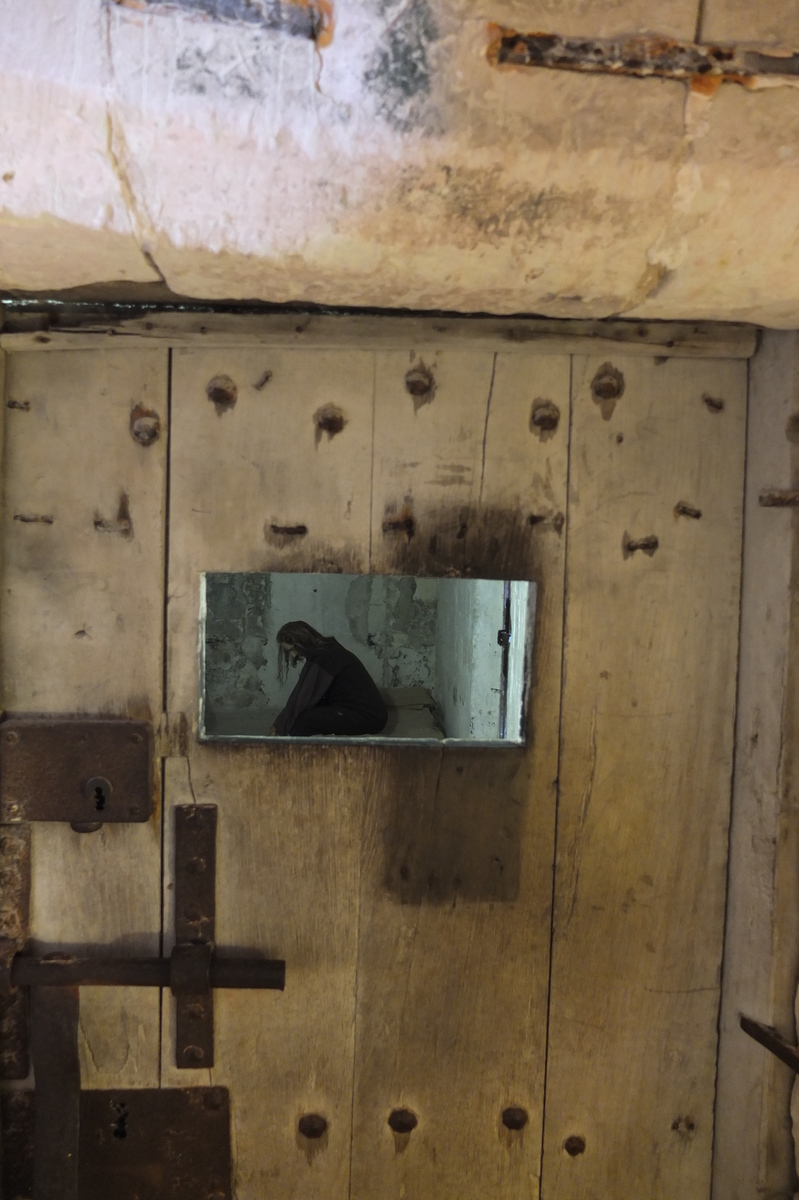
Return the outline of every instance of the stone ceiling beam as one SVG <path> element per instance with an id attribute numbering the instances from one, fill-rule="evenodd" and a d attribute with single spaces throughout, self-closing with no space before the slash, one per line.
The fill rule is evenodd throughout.
<path id="1" fill-rule="evenodd" d="M 574 39 L 621 43 L 652 34 L 650 0 L 497 0 L 478 16 L 467 0 L 365 0 L 345 6 L 317 0 L 309 7 L 271 0 L 38 0 L 33 7 L 0 0 L 0 289 L 37 292 L 106 285 L 166 286 L 173 294 L 217 301 L 244 300 L 385 308 L 539 314 L 547 317 L 735 320 L 794 328 L 799 317 L 799 88 L 694 90 L 678 79 L 546 70 L 495 63 L 496 29 L 554 29 L 562 46 Z M 697 33 L 698 0 L 665 0 L 657 8 L 658 35 L 690 46 Z M 776 43 L 771 18 L 761 50 L 785 72 L 798 45 Z M 721 22 L 722 0 L 705 0 L 704 42 Z M 738 0 L 726 0 L 739 32 Z"/>

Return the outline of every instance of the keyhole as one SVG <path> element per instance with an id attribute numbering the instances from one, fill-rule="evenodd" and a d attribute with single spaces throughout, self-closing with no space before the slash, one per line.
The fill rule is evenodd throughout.
<path id="1" fill-rule="evenodd" d="M 88 780 L 84 787 L 84 794 L 87 800 L 91 801 L 95 812 L 105 812 L 112 795 L 112 785 L 106 777 L 97 776 Z"/>
<path id="2" fill-rule="evenodd" d="M 117 1139 L 125 1139 L 127 1136 L 127 1129 L 129 1114 L 127 1109 L 124 1103 L 115 1103 L 114 1108 L 117 1114 L 116 1119 L 112 1125 L 112 1136 Z"/>

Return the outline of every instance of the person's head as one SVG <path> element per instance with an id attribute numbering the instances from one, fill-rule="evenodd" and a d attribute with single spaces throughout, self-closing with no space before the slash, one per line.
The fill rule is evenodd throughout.
<path id="1" fill-rule="evenodd" d="M 285 624 L 279 629 L 276 638 L 280 649 L 279 666 L 279 673 L 281 680 L 285 679 L 289 665 L 293 665 L 300 659 L 306 659 L 313 649 L 331 642 L 332 638 L 324 636 L 306 622 L 302 621 L 293 621 Z"/>

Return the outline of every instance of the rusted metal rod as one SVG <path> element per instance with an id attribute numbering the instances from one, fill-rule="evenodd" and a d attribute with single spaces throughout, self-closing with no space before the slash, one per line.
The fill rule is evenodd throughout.
<path id="1" fill-rule="evenodd" d="M 775 1029 L 742 1014 L 740 1018 L 740 1026 L 743 1031 L 768 1050 L 795 1072 L 799 1073 L 799 1048 L 788 1043 Z"/>
<path id="2" fill-rule="evenodd" d="M 12 962 L 10 977 L 12 986 L 38 987 L 115 986 L 169 987 L 172 960 L 168 958 L 136 958 L 102 959 L 67 957 L 54 959 L 17 955 Z M 215 988 L 284 990 L 285 985 L 285 962 L 281 960 L 240 959 L 220 958 L 213 956 L 210 965 L 210 987 Z"/>
<path id="3" fill-rule="evenodd" d="M 786 54 L 766 46 L 727 44 L 700 44 L 678 40 L 662 35 L 630 35 L 608 39 L 569 37 L 556 33 L 532 32 L 528 34 L 492 24 L 489 28 L 490 42 L 486 56 L 492 65 L 543 68 L 693 81 L 698 85 L 703 81 L 733 81 L 751 87 L 759 77 L 795 79 L 799 73 L 799 54 Z"/>

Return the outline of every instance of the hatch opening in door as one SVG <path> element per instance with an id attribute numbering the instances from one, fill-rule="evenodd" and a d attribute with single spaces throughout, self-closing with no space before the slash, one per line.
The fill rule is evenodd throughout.
<path id="1" fill-rule="evenodd" d="M 462 743 L 505 746 L 524 743 L 536 589 L 529 581 L 367 575 L 208 572 L 203 576 L 201 592 L 200 736 L 202 740 L 307 742 Z"/>

